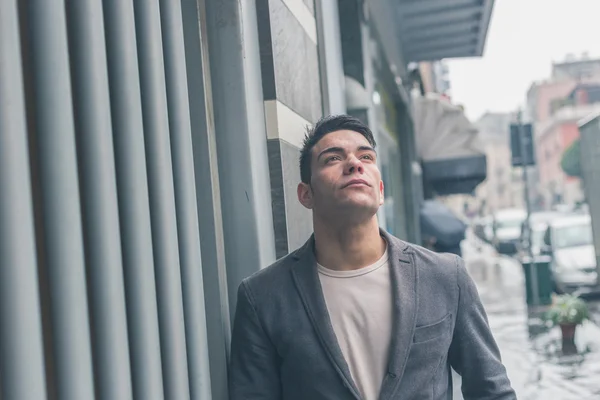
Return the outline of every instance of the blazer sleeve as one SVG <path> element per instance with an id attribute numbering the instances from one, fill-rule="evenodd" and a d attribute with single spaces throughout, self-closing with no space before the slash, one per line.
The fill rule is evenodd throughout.
<path id="1" fill-rule="evenodd" d="M 260 321 L 249 289 L 245 280 L 239 287 L 237 305 L 232 334 L 229 377 L 229 400 L 281 400 L 281 389 L 279 371 L 279 358 L 277 352 L 262 326 Z"/>
<path id="2" fill-rule="evenodd" d="M 500 352 L 489 326 L 486 314 L 475 285 L 468 273 L 461 258 L 456 257 L 457 267 L 459 297 L 456 324 L 450 349 L 449 357 L 452 368 L 462 376 L 462 392 L 465 400 L 513 400 L 517 398 L 509 380 L 506 370 L 501 360 Z"/>

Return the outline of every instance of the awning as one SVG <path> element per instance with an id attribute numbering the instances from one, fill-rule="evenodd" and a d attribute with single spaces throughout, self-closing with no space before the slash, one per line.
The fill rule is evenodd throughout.
<path id="1" fill-rule="evenodd" d="M 465 115 L 462 109 L 433 94 L 427 96 L 415 98 L 413 105 L 413 116 L 415 127 L 416 145 L 419 158 L 422 162 L 424 182 L 430 185 L 436 193 L 440 195 L 472 193 L 478 184 L 485 180 L 487 173 L 487 166 L 485 152 L 479 138 L 478 131 Z"/>
<path id="2" fill-rule="evenodd" d="M 435 238 L 438 243 L 445 247 L 450 247 L 456 245 L 465 239 L 466 224 L 461 220 L 444 204 L 436 200 L 426 200 L 423 204 L 420 211 L 421 235 L 426 238 L 431 237 Z"/>
<path id="3" fill-rule="evenodd" d="M 394 0 L 398 6 L 398 28 L 403 47 L 403 52 L 407 62 L 411 62 L 439 60 L 445 58 L 468 57 L 476 57 L 482 55 L 492 12 L 494 0 Z"/>

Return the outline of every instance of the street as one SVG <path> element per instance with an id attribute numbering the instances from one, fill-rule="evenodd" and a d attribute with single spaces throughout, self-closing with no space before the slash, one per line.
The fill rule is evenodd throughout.
<path id="1" fill-rule="evenodd" d="M 575 342 L 575 349 L 562 349 L 559 327 L 548 328 L 542 320 L 543 310 L 528 309 L 524 297 L 524 280 L 520 264 L 510 257 L 499 257 L 491 246 L 480 242 L 470 234 L 463 244 L 463 252 L 469 272 L 476 282 L 488 315 L 490 325 L 500 348 L 503 360 L 514 388 L 520 400 L 550 399 L 555 400 L 579 400 L 600 398 L 600 329 L 600 301 L 589 301 L 591 320 L 578 327 Z M 456 376 L 455 399 L 461 399 L 459 385 L 459 377 Z"/>

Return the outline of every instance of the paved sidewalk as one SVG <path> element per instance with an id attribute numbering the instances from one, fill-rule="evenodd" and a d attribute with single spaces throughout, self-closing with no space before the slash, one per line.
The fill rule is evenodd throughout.
<path id="1" fill-rule="evenodd" d="M 490 246 L 481 243 L 472 236 L 464 244 L 464 255 L 469 272 L 476 282 L 488 314 L 490 325 L 501 350 L 502 356 L 510 378 L 520 400 L 575 400 L 600 399 L 600 328 L 594 323 L 588 322 L 578 328 L 576 338 L 576 349 L 562 349 L 559 328 L 548 328 L 540 317 L 543 310 L 530 310 L 526 305 L 524 295 L 524 278 L 520 264 L 509 257 L 498 257 Z M 600 310 L 600 304 L 591 304 L 591 309 Z M 600 323 L 600 313 L 593 315 L 597 319 Z M 460 399 L 461 395 L 457 394 L 454 399 Z"/>

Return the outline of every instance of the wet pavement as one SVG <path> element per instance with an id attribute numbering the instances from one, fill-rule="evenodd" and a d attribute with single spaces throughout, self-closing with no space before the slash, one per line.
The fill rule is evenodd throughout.
<path id="1" fill-rule="evenodd" d="M 563 347 L 559 327 L 550 328 L 546 326 L 542 318 L 544 309 L 529 309 L 525 303 L 524 280 L 521 265 L 513 258 L 497 256 L 491 247 L 470 236 L 464 244 L 463 253 L 469 272 L 477 284 L 479 292 L 488 314 L 490 325 L 500 348 L 508 374 L 520 400 L 600 400 L 600 301 L 590 301 L 591 321 L 577 328 L 575 346 Z M 459 387 L 460 378 L 456 381 L 455 399 L 461 399 Z"/>

